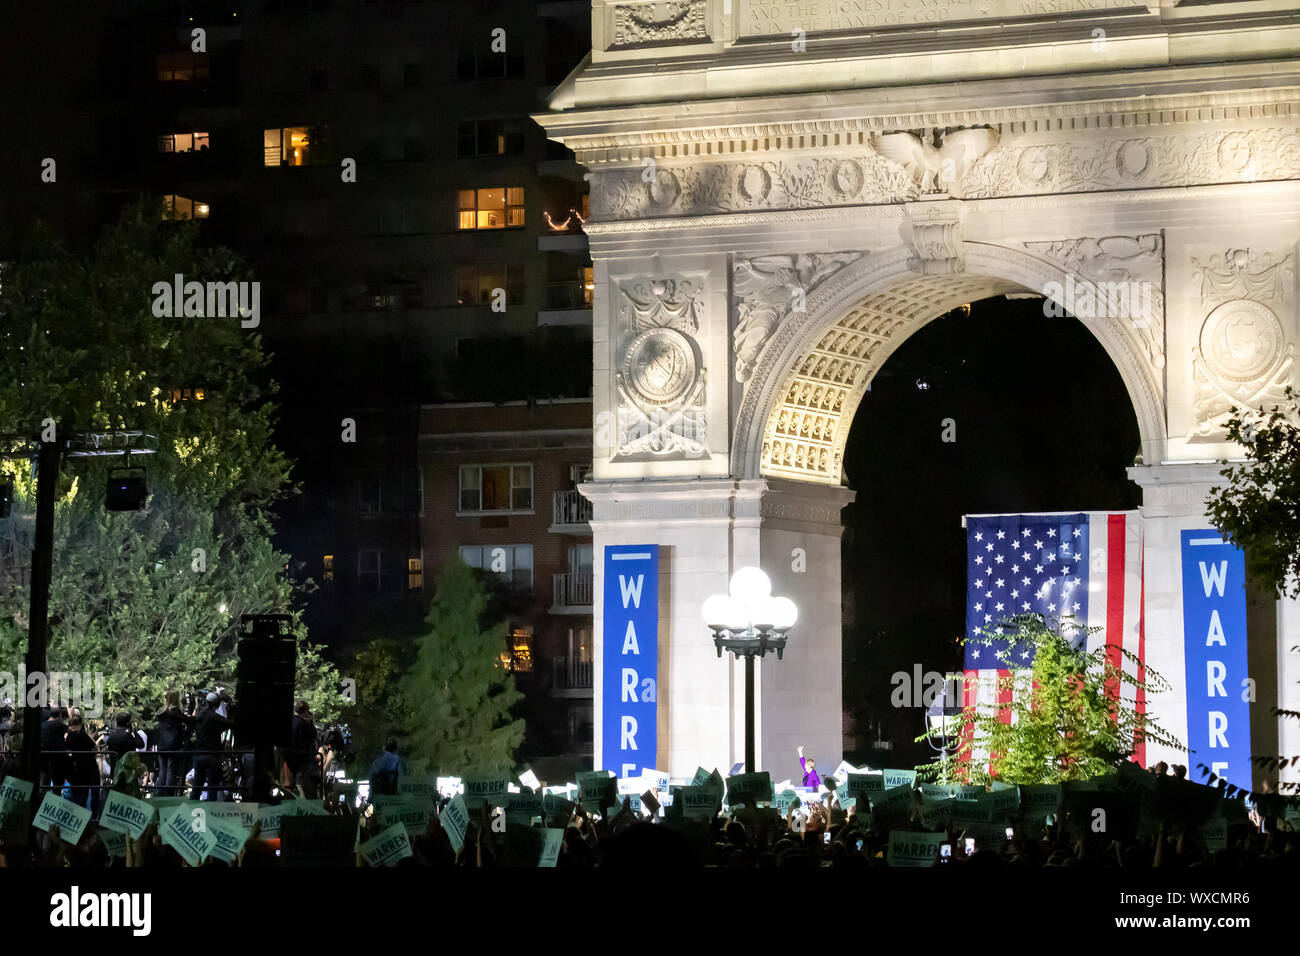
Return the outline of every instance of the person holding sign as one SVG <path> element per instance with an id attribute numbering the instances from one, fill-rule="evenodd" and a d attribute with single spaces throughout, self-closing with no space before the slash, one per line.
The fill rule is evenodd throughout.
<path id="1" fill-rule="evenodd" d="M 803 773 L 803 787 L 815 789 L 821 785 L 821 780 L 815 769 L 815 760 L 811 758 L 805 758 L 804 753 L 804 746 L 800 745 L 797 749 L 802 775 Z"/>

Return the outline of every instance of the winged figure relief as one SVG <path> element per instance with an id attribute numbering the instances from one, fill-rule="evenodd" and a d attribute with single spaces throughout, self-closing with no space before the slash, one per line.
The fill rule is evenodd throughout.
<path id="1" fill-rule="evenodd" d="M 882 134 L 872 140 L 872 145 L 879 154 L 904 168 L 919 187 L 922 194 L 953 191 L 973 165 L 997 145 L 1000 136 L 996 130 L 985 126 L 944 132 L 938 129 L 929 130 L 923 137 L 912 132 L 898 132 Z"/>

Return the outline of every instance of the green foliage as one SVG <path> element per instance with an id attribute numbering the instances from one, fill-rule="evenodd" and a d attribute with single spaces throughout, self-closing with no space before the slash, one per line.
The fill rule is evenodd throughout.
<path id="1" fill-rule="evenodd" d="M 947 766 L 948 773 L 967 783 L 986 784 L 993 779 L 1012 784 L 1035 784 L 1085 780 L 1110 772 L 1135 752 L 1138 741 L 1152 741 L 1178 749 L 1186 749 L 1135 705 L 1138 690 L 1148 695 L 1169 689 L 1168 683 L 1148 666 L 1140 679 L 1137 658 L 1121 648 L 1100 647 L 1086 652 L 1086 635 L 1101 629 L 1075 626 L 1069 619 L 1053 624 L 1035 613 L 1010 617 L 1000 628 L 987 628 L 966 641 L 993 647 L 1003 669 L 1012 673 L 999 681 L 999 698 L 1010 697 L 1012 701 L 969 716 L 969 728 Z M 1016 669 L 1011 654 L 1015 645 L 1033 646 L 1033 667 Z M 943 772 L 943 764 L 936 762 L 919 769 L 924 777 L 933 779 Z M 1130 666 L 1126 669 L 1107 658 L 1115 650 Z M 974 755 L 978 752 L 991 755 L 988 761 Z M 1076 648 L 1070 638 L 1084 638 Z"/>
<path id="2" fill-rule="evenodd" d="M 130 427 L 157 436 L 157 452 L 130 463 L 147 467 L 150 495 L 146 509 L 133 513 L 109 513 L 103 505 L 107 474 L 121 459 L 64 459 L 56 508 L 48 669 L 103 672 L 106 708 L 146 717 L 159 709 L 165 691 L 234 682 L 236 632 L 241 613 L 293 612 L 294 588 L 284 573 L 288 559 L 271 546 L 270 506 L 291 491 L 288 462 L 273 442 L 274 412 L 259 335 L 241 327 L 239 318 L 161 317 L 154 315 L 154 284 L 183 273 L 187 281 L 250 281 L 248 270 L 229 250 L 200 247 L 197 222 L 163 222 L 159 205 L 142 201 L 128 208 L 87 255 L 70 252 L 38 234 L 17 261 L 0 266 L 0 366 L 0 433 L 37 437 L 46 418 L 57 421 L 63 434 Z M 36 496 L 28 463 L 10 460 L 3 467 L 15 480 L 14 515 L 0 524 L 0 666 L 15 671 L 25 658 L 29 600 L 28 575 Z M 299 696 L 308 699 L 321 720 L 339 713 L 337 677 L 295 615 L 293 628 L 299 643 Z M 170 391 L 202 388 L 203 400 L 172 401 Z"/>
<path id="3" fill-rule="evenodd" d="M 401 682 L 400 691 L 411 716 L 409 751 L 413 766 L 458 772 L 514 770 L 515 752 L 523 740 L 524 721 L 511 719 L 510 711 L 523 696 L 515 687 L 514 677 L 501 664 L 507 629 L 505 621 L 483 629 L 482 623 L 489 598 L 481 580 L 453 554 L 440 573 L 427 621 L 429 630 L 419 641 L 416 660 Z"/>
<path id="4" fill-rule="evenodd" d="M 1285 407 L 1276 406 L 1266 414 L 1243 412 L 1234 408 L 1228 423 L 1228 438 L 1246 450 L 1246 462 L 1224 468 L 1221 473 L 1228 481 L 1213 492 L 1207 501 L 1207 511 L 1215 528 L 1244 550 L 1250 576 L 1275 594 L 1288 597 L 1300 597 L 1300 425 L 1300 396 L 1288 385 Z"/>
<path id="5" fill-rule="evenodd" d="M 374 639 L 361 646 L 353 655 L 346 668 L 346 674 L 355 681 L 356 707 L 349 717 L 356 751 L 364 755 L 378 755 L 389 733 L 399 733 L 411 724 L 412 716 L 405 704 L 399 685 L 403 674 L 410 665 L 413 649 L 410 643 L 392 639 Z"/>

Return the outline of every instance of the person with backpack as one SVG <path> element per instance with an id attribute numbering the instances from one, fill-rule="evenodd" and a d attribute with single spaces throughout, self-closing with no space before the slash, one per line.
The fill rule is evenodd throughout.
<path id="1" fill-rule="evenodd" d="M 370 794 L 396 795 L 398 791 L 398 783 L 407 773 L 406 763 L 399 754 L 396 738 L 390 736 L 385 742 L 385 751 L 370 767 Z"/>

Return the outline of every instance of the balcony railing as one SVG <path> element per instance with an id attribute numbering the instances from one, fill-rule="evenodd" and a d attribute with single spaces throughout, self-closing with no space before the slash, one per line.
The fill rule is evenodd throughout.
<path id="1" fill-rule="evenodd" d="M 581 661 L 565 657 L 553 658 L 553 689 L 558 690 L 590 690 L 593 686 L 593 661 Z"/>
<path id="2" fill-rule="evenodd" d="M 558 608 L 591 608 L 593 601 L 593 573 L 588 571 L 557 573 L 553 575 L 553 604 Z"/>
<path id="3" fill-rule="evenodd" d="M 577 489 L 553 492 L 553 516 L 552 525 L 556 527 L 573 526 L 580 526 L 588 524 L 592 518 L 592 502 L 580 494 Z"/>
<path id="4" fill-rule="evenodd" d="M 546 310 L 579 310 L 592 308 L 592 290 L 587 289 L 582 281 L 572 281 L 568 282 L 549 282 L 546 289 Z"/>

